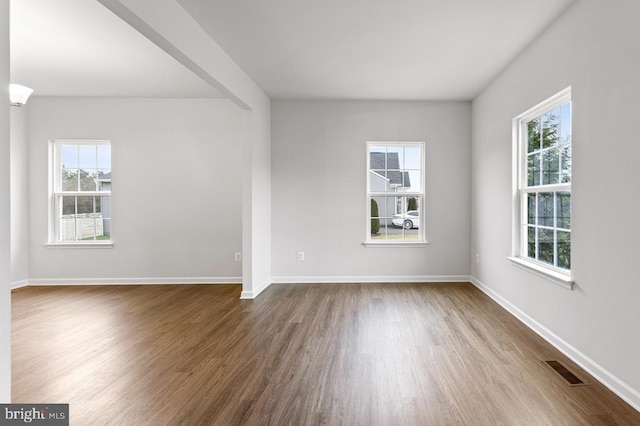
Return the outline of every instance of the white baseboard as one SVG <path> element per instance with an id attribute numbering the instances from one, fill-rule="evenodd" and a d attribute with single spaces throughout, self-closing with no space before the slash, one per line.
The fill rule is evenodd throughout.
<path id="1" fill-rule="evenodd" d="M 254 299 L 267 288 L 272 284 L 271 280 L 267 279 L 260 285 L 254 290 L 250 291 L 242 291 L 240 298 L 241 299 Z"/>
<path id="2" fill-rule="evenodd" d="M 466 275 L 441 275 L 436 276 L 288 276 L 272 277 L 272 283 L 276 284 L 305 283 L 362 283 L 420 283 L 453 282 L 470 282 L 470 276 Z"/>
<path id="3" fill-rule="evenodd" d="M 481 282 L 476 277 L 471 277 L 471 282 L 479 289 L 512 314 L 524 324 L 560 351 L 604 385 L 638 411 L 640 411 L 640 392 L 630 386 L 586 355 L 555 334 L 490 288 Z"/>
<path id="4" fill-rule="evenodd" d="M 17 281 L 11 283 L 11 288 L 12 290 L 28 286 L 29 285 L 29 281 L 26 279 Z"/>
<path id="5" fill-rule="evenodd" d="M 28 285 L 46 286 L 69 285 L 153 285 L 176 284 L 240 284 L 242 281 L 241 277 L 152 277 L 146 278 L 66 278 L 44 279 L 28 279 Z"/>
<path id="6" fill-rule="evenodd" d="M 270 281 L 268 280 L 264 282 L 256 289 L 252 291 L 242 291 L 240 299 L 253 299 L 272 284 L 308 284 L 341 283 L 402 283 L 451 282 L 470 282 L 470 276 L 464 275 L 457 275 L 453 276 L 290 276 L 272 277 Z"/>

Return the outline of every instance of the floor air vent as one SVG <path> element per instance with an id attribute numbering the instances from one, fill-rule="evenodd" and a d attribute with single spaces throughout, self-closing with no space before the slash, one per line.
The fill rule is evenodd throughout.
<path id="1" fill-rule="evenodd" d="M 578 386 L 587 385 L 582 380 L 570 371 L 563 365 L 559 361 L 555 360 L 548 361 L 543 361 L 557 373 L 565 379 L 570 386 Z"/>

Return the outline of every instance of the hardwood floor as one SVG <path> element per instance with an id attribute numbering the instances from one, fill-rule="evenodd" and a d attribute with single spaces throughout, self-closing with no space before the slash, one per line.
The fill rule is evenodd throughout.
<path id="1" fill-rule="evenodd" d="M 13 292 L 13 402 L 69 402 L 71 425 L 432 425 L 455 424 L 480 425 L 563 425 L 640 424 L 640 415 L 470 284 L 347 284 L 299 285 L 273 285 L 254 301 L 239 300 L 240 285 L 29 287 Z M 571 388 L 541 361 L 558 359 L 590 385 Z"/>

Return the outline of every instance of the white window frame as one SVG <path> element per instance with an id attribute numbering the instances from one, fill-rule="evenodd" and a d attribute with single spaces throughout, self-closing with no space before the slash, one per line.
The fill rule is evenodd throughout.
<path id="1" fill-rule="evenodd" d="M 427 246 L 425 223 L 425 194 L 426 190 L 425 185 L 425 141 L 367 141 L 366 146 L 366 221 L 365 239 L 363 243 L 364 247 L 410 247 L 415 248 Z M 396 196 L 409 197 L 417 197 L 420 208 L 420 212 L 419 239 L 414 241 L 410 240 L 391 241 L 387 240 L 371 240 L 371 204 L 369 200 L 373 197 L 386 197 L 393 196 L 394 192 L 370 192 L 370 148 L 373 146 L 419 147 L 421 155 L 420 162 L 421 173 L 420 174 L 422 192 L 414 191 L 397 193 Z"/>
<path id="2" fill-rule="evenodd" d="M 86 196 L 109 196 L 112 205 L 111 191 L 69 191 L 65 192 L 56 190 L 57 174 L 61 167 L 60 162 L 58 146 L 63 145 L 109 145 L 112 153 L 113 151 L 111 140 L 49 140 L 49 170 L 48 170 L 49 182 L 48 237 L 48 241 L 44 246 L 48 248 L 113 248 L 113 234 L 109 240 L 58 241 L 59 229 L 59 219 L 57 213 L 58 207 L 56 201 L 56 197 L 63 195 Z"/>
<path id="3" fill-rule="evenodd" d="M 560 268 L 538 261 L 527 256 L 527 195 L 531 193 L 550 192 L 571 192 L 571 182 L 563 183 L 532 186 L 528 186 L 527 177 L 527 123 L 569 102 L 571 110 L 571 127 L 573 120 L 573 107 L 571 103 L 571 88 L 570 86 L 513 119 L 513 154 L 512 163 L 513 176 L 512 253 L 508 258 L 513 264 L 563 287 L 572 289 L 574 282 L 571 271 Z M 571 146 L 573 146 L 573 135 L 571 129 Z"/>

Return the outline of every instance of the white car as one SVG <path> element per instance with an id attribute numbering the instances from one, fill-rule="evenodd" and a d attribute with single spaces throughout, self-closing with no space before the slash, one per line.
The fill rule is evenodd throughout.
<path id="1" fill-rule="evenodd" d="M 393 225 L 401 227 L 405 229 L 419 228 L 420 218 L 419 211 L 415 210 L 411 210 L 406 212 L 406 214 L 398 214 L 394 215 L 392 221 Z"/>

